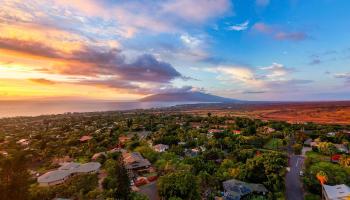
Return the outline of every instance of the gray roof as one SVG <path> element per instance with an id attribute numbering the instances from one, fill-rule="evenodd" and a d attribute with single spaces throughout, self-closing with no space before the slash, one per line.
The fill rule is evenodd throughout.
<path id="1" fill-rule="evenodd" d="M 76 169 L 75 171 L 78 172 L 83 173 L 87 173 L 89 172 L 98 170 L 101 166 L 101 164 L 97 162 L 88 162 L 90 163 L 86 163 L 81 165 L 77 168 Z"/>
<path id="2" fill-rule="evenodd" d="M 73 162 L 69 162 L 67 163 L 63 163 L 61 167 L 57 168 L 60 170 L 72 170 L 79 167 L 81 165 L 78 163 Z"/>
<path id="3" fill-rule="evenodd" d="M 48 183 L 57 181 L 63 179 L 67 177 L 71 174 L 71 172 L 66 170 L 55 170 L 46 173 L 39 177 L 38 178 L 38 182 L 41 183 Z"/>
<path id="4" fill-rule="evenodd" d="M 310 145 L 313 140 L 311 138 L 307 138 L 309 139 L 305 140 L 304 144 L 306 145 Z"/>
<path id="5" fill-rule="evenodd" d="M 248 183 L 234 179 L 232 179 L 223 182 L 223 187 L 225 191 L 225 199 L 240 199 L 241 197 L 254 192 L 260 193 L 264 193 L 268 192 L 264 185 L 260 184 L 256 184 Z"/>
<path id="6" fill-rule="evenodd" d="M 66 163 L 62 166 L 56 170 L 48 172 L 39 177 L 38 178 L 38 182 L 41 183 L 46 183 L 58 181 L 67 177 L 75 173 L 86 173 L 94 171 L 97 171 L 101 166 L 101 164 L 97 162 L 93 162 L 82 164 L 72 162 L 70 163 Z"/>
<path id="7" fill-rule="evenodd" d="M 147 159 L 143 158 L 141 154 L 139 152 L 135 152 L 129 153 L 125 152 L 124 154 L 123 152 L 123 158 L 127 169 L 135 169 L 139 168 L 146 167 L 150 166 L 151 164 Z"/>
<path id="8" fill-rule="evenodd" d="M 329 185 L 325 185 L 324 183 L 323 187 L 327 197 L 330 199 L 345 199 L 350 198 L 350 187 L 344 184 L 331 186 Z"/>

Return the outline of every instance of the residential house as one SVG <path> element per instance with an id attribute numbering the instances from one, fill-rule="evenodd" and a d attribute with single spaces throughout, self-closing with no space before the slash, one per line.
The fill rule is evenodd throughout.
<path id="1" fill-rule="evenodd" d="M 225 123 L 228 124 L 235 124 L 235 120 L 226 120 Z"/>
<path id="2" fill-rule="evenodd" d="M 209 129 L 208 132 L 209 134 L 220 133 L 221 133 L 225 130 L 217 129 Z"/>
<path id="3" fill-rule="evenodd" d="M 131 141 L 131 137 L 125 136 L 121 136 L 118 138 L 119 144 L 120 145 L 125 145 L 125 143 L 129 141 L 130 139 Z"/>
<path id="4" fill-rule="evenodd" d="M 349 149 L 348 149 L 347 145 L 343 144 L 335 144 L 335 146 L 339 152 L 343 153 L 347 153 L 348 154 L 349 153 Z"/>
<path id="5" fill-rule="evenodd" d="M 239 200 L 243 197 L 247 195 L 252 193 L 265 195 L 268 191 L 264 185 L 260 184 L 256 184 L 248 183 L 234 179 L 232 179 L 223 182 L 224 194 L 224 200 Z"/>
<path id="6" fill-rule="evenodd" d="M 339 163 L 341 156 L 340 154 L 335 154 L 331 156 L 331 162 L 335 163 Z"/>
<path id="7" fill-rule="evenodd" d="M 314 141 L 310 138 L 306 139 L 304 142 L 304 146 L 309 146 L 310 147 L 312 142 Z"/>
<path id="8" fill-rule="evenodd" d="M 318 148 L 318 142 L 313 141 L 313 142 L 310 143 L 310 146 L 313 148 Z"/>
<path id="9" fill-rule="evenodd" d="M 108 155 L 104 152 L 98 152 L 100 153 L 95 153 L 92 157 L 91 159 L 93 160 L 97 160 L 97 159 L 102 156 L 106 156 Z"/>
<path id="10" fill-rule="evenodd" d="M 190 125 L 192 128 L 199 129 L 201 127 L 201 123 L 199 122 L 191 122 Z"/>
<path id="11" fill-rule="evenodd" d="M 336 132 L 328 132 L 327 135 L 331 137 L 334 137 L 336 134 Z"/>
<path id="12" fill-rule="evenodd" d="M 168 145 L 160 144 L 156 144 L 158 145 L 154 145 L 153 148 L 156 152 L 165 152 L 168 148 L 169 150 L 169 146 Z"/>
<path id="13" fill-rule="evenodd" d="M 207 137 L 209 138 L 212 138 L 215 133 L 223 133 L 224 131 L 225 130 L 217 129 L 210 129 L 209 128 L 208 133 Z"/>
<path id="14" fill-rule="evenodd" d="M 190 157 L 194 157 L 198 155 L 200 151 L 199 149 L 195 148 L 191 149 L 185 149 L 184 152 L 186 156 Z"/>
<path id="15" fill-rule="evenodd" d="M 81 142 L 86 142 L 92 139 L 92 136 L 85 135 L 83 136 L 78 140 Z"/>
<path id="16" fill-rule="evenodd" d="M 147 159 L 143 158 L 141 154 L 138 152 L 125 152 L 122 154 L 125 165 L 127 170 L 144 170 L 148 169 L 151 165 L 151 164 Z"/>
<path id="17" fill-rule="evenodd" d="M 63 183 L 68 179 L 73 176 L 77 174 L 96 173 L 98 172 L 101 166 L 101 164 L 97 162 L 93 162 L 82 164 L 71 162 L 67 163 L 65 163 L 60 167 L 56 170 L 50 171 L 40 176 L 39 176 L 37 180 L 40 186 L 48 186 L 57 185 Z"/>
<path id="18" fill-rule="evenodd" d="M 257 130 L 260 130 L 258 131 L 265 134 L 269 134 L 275 132 L 275 129 L 272 128 L 268 126 L 264 126 L 262 127 L 261 127 Z"/>
<path id="19" fill-rule="evenodd" d="M 236 135 L 240 135 L 241 133 L 241 131 L 239 130 L 233 130 L 232 133 Z"/>
<path id="20" fill-rule="evenodd" d="M 350 187 L 344 184 L 331 186 L 329 185 L 324 185 L 326 184 L 322 185 L 322 200 L 349 200 L 350 198 Z"/>

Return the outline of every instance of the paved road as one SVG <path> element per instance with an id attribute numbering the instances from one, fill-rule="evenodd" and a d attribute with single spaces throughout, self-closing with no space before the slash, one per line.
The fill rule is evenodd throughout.
<path id="1" fill-rule="evenodd" d="M 299 174 L 302 168 L 304 160 L 303 156 L 291 154 L 290 157 L 289 163 L 290 171 L 287 173 L 286 178 L 286 194 L 287 200 L 303 200 L 303 192 Z"/>

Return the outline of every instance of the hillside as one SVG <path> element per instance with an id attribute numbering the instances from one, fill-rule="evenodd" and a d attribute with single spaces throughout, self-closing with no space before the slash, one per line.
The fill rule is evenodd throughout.
<path id="1" fill-rule="evenodd" d="M 166 93 L 151 95 L 144 98 L 140 99 L 140 101 L 147 102 L 240 102 L 240 100 L 222 97 L 205 93 L 201 92 L 182 92 L 178 93 Z"/>

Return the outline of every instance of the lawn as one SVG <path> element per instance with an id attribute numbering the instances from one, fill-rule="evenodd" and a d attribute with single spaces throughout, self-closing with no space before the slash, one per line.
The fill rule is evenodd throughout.
<path id="1" fill-rule="evenodd" d="M 283 140 L 278 138 L 273 138 L 271 139 L 265 144 L 263 148 L 268 149 L 277 149 L 283 146 Z"/>
<path id="2" fill-rule="evenodd" d="M 328 161 L 330 161 L 330 156 L 324 155 L 320 153 L 312 151 L 308 151 L 310 152 L 306 152 L 306 155 L 308 159 L 312 160 L 312 162 Z"/>

